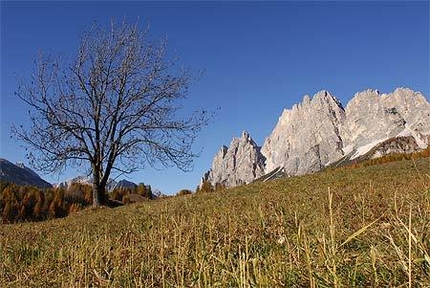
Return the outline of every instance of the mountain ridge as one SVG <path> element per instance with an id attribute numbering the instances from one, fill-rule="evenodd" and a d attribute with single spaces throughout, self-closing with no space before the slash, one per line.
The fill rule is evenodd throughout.
<path id="1" fill-rule="evenodd" d="M 0 180 L 2 181 L 14 183 L 18 185 L 27 186 L 33 186 L 41 188 L 51 188 L 52 186 L 51 184 L 44 180 L 35 172 L 26 166 L 22 163 L 13 164 L 13 163 L 3 158 L 0 158 Z"/>
<path id="2" fill-rule="evenodd" d="M 430 142 L 430 105 L 423 94 L 408 88 L 398 87 L 392 93 L 382 94 L 377 89 L 369 89 L 355 93 L 345 107 L 333 94 L 326 90 L 319 91 L 312 97 L 304 95 L 302 102 L 294 104 L 290 109 L 284 109 L 274 128 L 261 147 L 253 141 L 254 153 L 249 154 L 238 153 L 233 140 L 229 147 L 223 146 L 215 156 L 210 170 L 203 176 L 202 181 L 209 181 L 215 186 L 218 182 L 230 187 L 248 183 L 270 173 L 276 169 L 281 169 L 283 175 L 293 176 L 316 172 L 321 170 L 335 162 L 363 159 L 369 157 L 378 157 L 391 153 L 410 153 L 426 148 Z M 258 167 L 258 176 L 255 172 L 253 178 L 239 169 L 225 165 L 224 154 L 233 149 L 236 153 L 231 153 L 228 160 L 232 163 L 240 159 L 241 163 L 248 163 L 243 169 L 248 170 L 254 167 Z M 248 138 L 252 139 L 249 133 L 245 132 Z M 373 150 L 373 155 L 367 155 Z"/>

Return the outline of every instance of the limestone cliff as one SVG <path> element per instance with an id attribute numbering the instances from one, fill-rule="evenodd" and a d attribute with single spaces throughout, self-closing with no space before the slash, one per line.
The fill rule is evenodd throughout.
<path id="1" fill-rule="evenodd" d="M 345 117 L 345 112 L 339 100 L 326 91 L 320 91 L 312 99 L 306 95 L 301 104 L 294 105 L 291 110 L 285 109 L 271 135 L 266 139 L 262 149 L 262 153 L 266 158 L 266 164 L 265 171 L 269 172 L 278 167 L 284 167 L 284 171 L 289 175 L 300 175 L 305 173 L 318 171 L 323 167 L 344 155 L 343 150 L 343 143 L 339 131 L 339 127 Z"/>
<path id="2" fill-rule="evenodd" d="M 203 178 L 203 180 L 208 180 L 214 185 L 217 183 L 223 184 L 229 187 L 248 183 L 261 176 L 264 174 L 264 158 L 261 153 L 260 149 L 248 133 L 245 130 L 240 138 L 233 138 L 229 147 L 223 146 L 214 158 L 211 170 L 208 171 Z"/>

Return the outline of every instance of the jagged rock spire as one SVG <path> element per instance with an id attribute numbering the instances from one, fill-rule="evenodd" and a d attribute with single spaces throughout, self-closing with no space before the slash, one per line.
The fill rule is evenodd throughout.
<path id="1" fill-rule="evenodd" d="M 235 186 L 248 183 L 261 176 L 264 174 L 264 158 L 261 153 L 260 149 L 248 133 L 244 130 L 240 138 L 233 138 L 229 147 L 223 146 L 221 148 L 214 158 L 211 170 L 203 176 L 203 180 L 208 180 L 214 185 L 217 183 L 221 183 L 227 186 Z"/>

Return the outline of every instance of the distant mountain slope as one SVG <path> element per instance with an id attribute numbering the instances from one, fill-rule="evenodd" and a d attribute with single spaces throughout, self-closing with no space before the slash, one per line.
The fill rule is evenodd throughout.
<path id="1" fill-rule="evenodd" d="M 9 182 L 24 186 L 25 185 L 33 186 L 43 188 L 49 188 L 53 186 L 44 180 L 36 173 L 29 168 L 24 166 L 21 162 L 16 165 L 3 158 L 0 158 L 0 180 L 2 181 Z"/>
<path id="2" fill-rule="evenodd" d="M 135 189 L 137 186 L 137 184 L 133 182 L 129 181 L 125 179 L 123 179 L 116 183 L 116 184 L 114 188 L 114 189 L 117 188 L 126 188 Z"/>
<path id="3" fill-rule="evenodd" d="M 60 183 L 55 184 L 54 186 L 58 187 L 67 188 L 71 186 L 72 184 L 77 183 L 81 184 L 92 185 L 93 181 L 93 178 L 90 176 L 78 176 Z M 111 191 L 116 187 L 117 183 L 115 180 L 111 179 L 109 179 L 106 187 L 107 191 Z"/>

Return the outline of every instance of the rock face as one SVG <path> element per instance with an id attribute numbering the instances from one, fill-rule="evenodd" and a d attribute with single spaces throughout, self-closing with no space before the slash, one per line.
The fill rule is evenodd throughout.
<path id="1" fill-rule="evenodd" d="M 380 94 L 378 90 L 368 90 L 356 93 L 344 109 L 339 100 L 327 91 L 320 91 L 312 97 L 305 95 L 302 102 L 284 110 L 271 134 L 266 139 L 260 151 L 257 145 L 246 133 L 239 139 L 234 138 L 229 148 L 224 146 L 216 155 L 210 171 L 205 175 L 204 180 L 210 180 L 212 184 L 223 183 L 227 186 L 234 186 L 250 182 L 263 175 L 275 171 L 282 171 L 283 174 L 291 176 L 315 172 L 333 163 L 339 163 L 345 160 L 373 158 L 392 153 L 409 153 L 424 149 L 430 144 L 430 104 L 422 94 L 407 88 L 398 88 L 391 94 Z"/>
<path id="2" fill-rule="evenodd" d="M 422 94 L 406 88 L 398 88 L 393 93 L 380 95 L 377 90 L 369 90 L 355 94 L 353 98 L 348 104 L 345 112 L 346 118 L 344 122 L 341 126 L 341 137 L 344 143 L 344 150 L 346 154 L 353 150 L 357 150 L 353 156 L 357 157 L 365 153 L 379 143 L 391 138 L 405 136 L 413 136 L 420 148 L 425 149 L 429 143 L 427 135 L 430 135 L 430 105 Z"/>
<path id="3" fill-rule="evenodd" d="M 248 183 L 261 176 L 264 174 L 264 158 L 260 151 L 260 147 L 258 147 L 249 134 L 245 130 L 242 134 L 241 138 L 233 138 L 229 147 L 223 146 L 215 156 L 211 169 L 205 175 L 202 180 L 210 181 L 214 185 L 217 183 L 223 184 L 229 187 Z"/>
<path id="4" fill-rule="evenodd" d="M 278 167 L 284 167 L 285 172 L 290 175 L 300 175 L 305 173 L 318 171 L 325 166 L 343 156 L 343 143 L 339 131 L 339 126 L 345 118 L 345 112 L 340 102 L 332 95 L 326 91 L 320 91 L 312 99 L 306 95 L 301 104 L 294 105 L 291 110 L 285 109 L 271 135 L 266 139 L 262 149 L 262 153 L 266 158 L 266 165 L 265 169 L 267 173 Z"/>
<path id="5" fill-rule="evenodd" d="M 36 173 L 29 168 L 25 166 L 21 163 L 14 164 L 5 159 L 0 159 L 0 180 L 3 181 L 13 183 L 17 185 L 27 186 L 33 186 L 41 188 L 49 188 L 53 186 L 44 180 Z"/>

